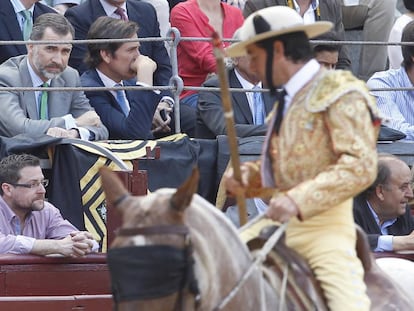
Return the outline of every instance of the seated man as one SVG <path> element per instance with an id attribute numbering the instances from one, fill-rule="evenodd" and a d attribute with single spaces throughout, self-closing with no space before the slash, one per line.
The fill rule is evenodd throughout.
<path id="1" fill-rule="evenodd" d="M 87 140 L 99 140 L 108 138 L 107 129 L 102 124 L 98 116 L 90 105 L 88 100 L 82 91 L 75 91 L 71 92 L 61 91 L 52 92 L 2 91 L 0 95 L 0 135 L 10 137 L 25 133 L 32 134 L 46 134 L 57 137 L 81 138 Z M 31 44 L 27 44 L 28 50 L 28 55 L 17 56 L 11 58 L 0 66 L 0 87 L 7 87 L 80 87 L 79 74 L 73 69 L 67 66 L 68 61 L 71 50 L 71 44 Z M 35 23 L 30 37 L 32 41 L 48 40 L 52 41 L 73 39 L 73 28 L 66 18 L 59 14 L 47 13 L 39 16 Z"/>
<path id="2" fill-rule="evenodd" d="M 86 95 L 107 128 L 111 139 L 153 139 L 152 122 L 156 112 L 159 120 L 158 128 L 154 128 L 154 132 L 171 133 L 170 125 L 172 108 L 167 102 L 160 102 L 161 97 L 158 92 L 149 90 L 143 91 L 125 91 L 121 89 L 114 91 L 87 91 Z M 140 85 L 153 86 L 153 75 L 158 65 L 150 58 L 139 53 L 139 41 L 121 43 L 111 43 L 105 42 L 88 44 L 88 51 L 86 61 L 90 69 L 82 74 L 81 79 L 82 87 L 119 87 L 125 85 L 136 85 L 133 81 L 125 81 L 136 77 Z M 88 33 L 88 39 L 137 39 L 138 25 L 134 22 L 104 16 L 98 18 L 92 25 Z M 163 109 L 164 121 L 159 114 Z"/>
<path id="3" fill-rule="evenodd" d="M 366 190 L 354 199 L 354 205 L 353 210 L 355 222 L 367 233 L 371 248 L 375 251 L 389 251 L 414 250 L 414 220 L 411 214 L 411 210 L 406 204 L 413 199 L 412 180 L 412 172 L 405 162 L 390 154 L 380 154 L 378 160 L 378 174 L 374 183 Z"/>
<path id="4" fill-rule="evenodd" d="M 253 92 L 232 92 L 231 96 L 236 133 L 238 137 L 255 136 L 265 136 L 267 128 L 263 121 L 271 110 L 276 99 L 272 99 L 269 93 Z M 226 125 L 220 92 L 207 91 L 199 91 L 197 111 L 196 137 L 201 138 L 213 139 L 220 135 L 226 135 Z M 233 67 L 228 72 L 229 88 L 243 88 L 247 90 L 261 90 L 262 84 L 256 74 L 249 69 L 250 64 L 248 56 L 236 57 L 231 59 Z M 202 85 L 205 87 L 219 87 L 220 85 L 218 76 L 213 76 Z"/>
<path id="5" fill-rule="evenodd" d="M 327 69 L 336 69 L 338 62 L 339 53 L 340 49 L 340 45 L 327 43 L 315 43 L 313 46 L 314 56 L 318 63 Z M 338 41 L 336 34 L 333 32 L 329 32 L 315 38 L 315 40 L 326 41 Z"/>
<path id="6" fill-rule="evenodd" d="M 0 254 L 10 253 L 17 254 L 33 254 L 40 255 L 59 254 L 69 257 L 80 257 L 98 249 L 98 245 L 89 232 L 81 232 L 66 220 L 64 220 L 56 207 L 45 201 L 45 188 L 49 181 L 44 179 L 38 158 L 31 155 L 23 154 L 7 156 L 0 161 L 0 245 Z"/>
<path id="7" fill-rule="evenodd" d="M 385 91 L 376 91 L 370 92 L 376 97 L 378 108 L 382 114 L 383 120 L 383 124 L 400 131 L 406 134 L 406 140 L 414 141 L 414 91 L 410 90 L 405 91 L 397 90 L 389 90 Z M 400 69 L 388 69 L 390 70 L 375 73 L 367 82 L 368 87 L 372 89 L 407 88 L 412 88 L 414 80 L 414 47 L 410 45 L 402 45 L 403 61 Z M 414 42 L 414 21 L 411 21 L 404 29 L 401 42 Z"/>

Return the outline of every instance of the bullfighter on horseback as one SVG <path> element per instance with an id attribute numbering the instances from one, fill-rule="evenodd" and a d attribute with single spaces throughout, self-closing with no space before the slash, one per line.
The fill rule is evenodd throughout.
<path id="1" fill-rule="evenodd" d="M 326 71 L 313 58 L 309 39 L 329 30 L 332 25 L 326 21 L 305 25 L 301 17 L 293 10 L 287 7 L 276 6 L 260 10 L 248 17 L 238 32 L 242 41 L 227 48 L 228 55 L 232 57 L 248 54 L 251 59 L 251 70 L 256 71 L 272 93 L 278 89 L 279 100 L 268 120 L 268 129 L 260 161 L 244 163 L 241 168 L 242 182 L 237 182 L 230 169 L 224 176 L 224 184 L 231 195 L 243 191 L 248 197 L 250 193 L 258 194 L 267 188 L 274 188 L 273 194 L 268 202 L 267 216 L 274 221 L 289 222 L 286 232 L 286 244 L 295 250 L 307 260 L 322 288 L 330 310 L 370 310 L 370 303 L 363 280 L 363 268 L 355 253 L 356 234 L 352 211 L 352 198 L 370 185 L 375 180 L 377 163 L 376 142 L 380 122 L 377 116 L 377 109 L 364 83 L 345 71 Z M 269 221 L 265 220 L 250 229 L 254 235 Z"/>

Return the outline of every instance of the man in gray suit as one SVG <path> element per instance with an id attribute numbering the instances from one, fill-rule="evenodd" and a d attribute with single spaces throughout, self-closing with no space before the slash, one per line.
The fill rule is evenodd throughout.
<path id="1" fill-rule="evenodd" d="M 87 140 L 98 140 L 107 139 L 108 131 L 101 122 L 99 117 L 90 105 L 88 100 L 82 91 L 55 91 L 51 92 L 43 91 L 1 91 L 0 96 L 0 135 L 10 137 L 20 134 L 47 134 L 54 137 L 81 138 Z M 80 80 L 77 71 L 67 66 L 72 46 L 71 44 L 63 44 L 52 43 L 48 44 L 27 44 L 28 54 L 11 58 L 0 66 L 0 87 L 80 87 Z M 45 41 L 72 40 L 74 35 L 73 28 L 66 18 L 58 14 L 47 13 L 42 15 L 36 20 L 30 37 L 31 41 L 47 40 Z"/>

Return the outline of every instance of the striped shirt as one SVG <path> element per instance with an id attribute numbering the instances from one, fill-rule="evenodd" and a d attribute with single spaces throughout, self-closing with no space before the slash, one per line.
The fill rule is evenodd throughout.
<path id="1" fill-rule="evenodd" d="M 383 119 L 383 124 L 407 134 L 406 140 L 414 141 L 414 91 L 394 91 L 375 91 L 370 93 L 376 97 L 379 110 Z M 385 71 L 375 73 L 368 81 L 367 84 L 370 89 L 393 88 L 399 88 L 414 87 L 408 76 L 404 67 L 397 69 L 392 69 Z"/>

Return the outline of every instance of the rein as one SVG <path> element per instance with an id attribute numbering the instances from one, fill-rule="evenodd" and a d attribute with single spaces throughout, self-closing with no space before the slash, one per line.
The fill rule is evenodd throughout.
<path id="1" fill-rule="evenodd" d="M 261 250 L 255 255 L 256 259 L 252 263 L 233 288 L 227 296 L 223 298 L 221 302 L 212 310 L 214 311 L 218 311 L 223 309 L 234 297 L 240 289 L 245 283 L 258 266 L 264 262 L 269 252 L 271 251 L 286 229 L 288 223 L 283 223 L 270 237 L 263 246 Z M 265 303 L 264 290 L 262 285 L 263 279 L 262 277 L 260 289 L 261 293 L 261 306 L 260 310 L 263 311 L 265 310 Z M 282 310 L 280 305 L 278 310 Z M 282 293 L 284 297 L 285 293 Z"/>
<path id="2" fill-rule="evenodd" d="M 195 296 L 195 309 L 197 309 L 200 303 L 200 294 L 197 282 L 195 278 L 194 269 L 193 249 L 189 233 L 189 227 L 182 225 L 159 225 L 153 226 L 130 228 L 121 228 L 116 231 L 116 235 L 120 237 L 132 237 L 138 235 L 166 235 L 171 234 L 183 236 L 185 243 L 185 247 L 181 249 L 175 247 L 164 245 L 137 246 L 128 248 L 125 252 L 130 254 L 135 251 L 147 253 L 148 257 L 153 253 L 162 254 L 162 260 L 166 262 L 161 263 L 161 267 L 157 270 L 165 269 L 167 262 L 170 263 L 172 259 L 168 257 L 178 257 L 175 270 L 168 270 L 168 275 L 174 274 L 175 278 L 171 281 L 172 286 L 167 289 L 163 286 L 165 282 L 164 277 L 160 277 L 159 283 L 162 283 L 163 285 L 159 285 L 160 289 L 159 295 L 154 295 L 154 290 L 148 293 L 152 295 L 148 298 L 157 298 L 166 296 L 178 291 L 178 296 L 176 301 L 174 310 L 180 310 L 184 311 L 184 290 L 187 289 Z M 142 297 L 137 293 L 127 296 L 123 291 L 120 295 L 113 294 L 117 298 L 115 302 L 116 310 L 118 306 L 118 301 L 137 300 L 141 300 L 149 297 Z M 145 278 L 148 274 L 155 273 L 154 279 L 149 282 L 147 278 L 143 280 L 152 284 L 159 279 L 156 278 L 158 271 L 145 271 Z M 111 250 L 107 253 L 117 251 L 122 252 L 125 248 Z M 123 262 L 118 262 L 120 265 L 113 265 L 118 267 L 123 266 Z M 122 254 L 117 254 L 112 256 L 113 258 Z M 123 279 L 126 283 L 129 279 Z M 117 288 L 113 288 L 113 292 L 117 290 Z M 139 279 L 140 275 L 133 280 Z M 155 257 L 149 260 L 154 261 Z M 129 259 L 133 261 L 134 257 Z"/>

